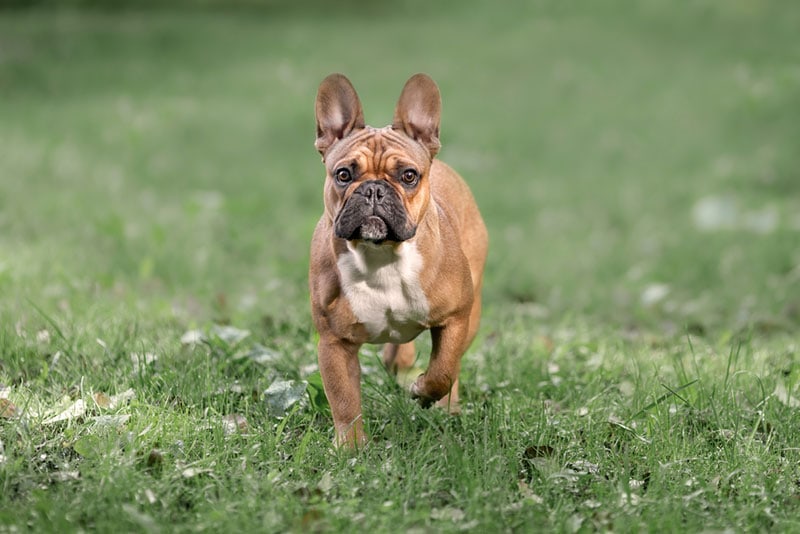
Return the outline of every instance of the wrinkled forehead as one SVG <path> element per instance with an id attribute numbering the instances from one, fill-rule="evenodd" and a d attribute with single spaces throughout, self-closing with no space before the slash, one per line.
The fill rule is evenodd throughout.
<path id="1" fill-rule="evenodd" d="M 357 130 L 334 144 L 325 155 L 325 164 L 330 169 L 351 163 L 357 163 L 365 167 L 371 167 L 375 170 L 391 165 L 395 161 L 400 160 L 422 166 L 430 163 L 431 158 L 429 153 L 425 147 L 401 132 L 395 131 L 390 125 L 379 129 L 366 125 L 363 129 Z"/>

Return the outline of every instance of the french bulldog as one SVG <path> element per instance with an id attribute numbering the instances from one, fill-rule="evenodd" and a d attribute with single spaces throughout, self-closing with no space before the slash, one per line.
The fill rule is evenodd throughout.
<path id="1" fill-rule="evenodd" d="M 316 146 L 325 165 L 324 210 L 313 234 L 310 256 L 309 281 L 313 321 L 319 333 L 318 360 L 324 388 L 333 415 L 336 446 L 359 448 L 367 442 L 362 419 L 359 350 L 363 343 L 383 343 L 383 364 L 393 373 L 413 366 L 416 356 L 413 340 L 426 329 L 432 333 L 432 351 L 427 369 L 410 387 L 410 394 L 425 407 L 435 403 L 453 413 L 459 412 L 458 381 L 461 359 L 479 328 L 482 282 L 489 237 L 471 190 L 457 173 L 435 157 L 440 148 L 439 134 L 441 101 L 438 85 L 426 74 L 413 75 L 403 87 L 390 127 L 377 128 L 366 125 L 359 97 L 349 80 L 341 74 L 332 74 L 322 81 L 316 99 Z"/>

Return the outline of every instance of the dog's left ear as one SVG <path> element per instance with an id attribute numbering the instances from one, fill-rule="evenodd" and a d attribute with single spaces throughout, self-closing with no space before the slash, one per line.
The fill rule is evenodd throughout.
<path id="1" fill-rule="evenodd" d="M 392 128 L 402 132 L 426 146 L 432 158 L 437 154 L 440 148 L 439 134 L 441 107 L 441 99 L 439 90 L 435 82 L 428 75 L 419 73 L 413 76 L 407 81 L 402 91 L 395 110 Z"/>

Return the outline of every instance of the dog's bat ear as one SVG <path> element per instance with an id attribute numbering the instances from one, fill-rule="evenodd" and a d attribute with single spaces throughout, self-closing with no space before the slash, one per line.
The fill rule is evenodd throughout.
<path id="1" fill-rule="evenodd" d="M 392 128 L 403 132 L 410 137 L 417 140 L 428 148 L 432 158 L 437 154 L 440 148 L 439 133 L 441 109 L 441 99 L 439 90 L 437 85 L 428 75 L 419 73 L 413 76 L 407 81 L 402 91 L 395 110 Z"/>
<path id="2" fill-rule="evenodd" d="M 362 107 L 358 96 L 350 81 L 343 74 L 331 74 L 323 80 L 318 89 L 315 108 L 316 114 L 316 129 L 317 135 L 315 146 L 324 157 L 325 153 L 334 142 L 345 137 L 353 130 L 363 128 L 365 124 Z"/>

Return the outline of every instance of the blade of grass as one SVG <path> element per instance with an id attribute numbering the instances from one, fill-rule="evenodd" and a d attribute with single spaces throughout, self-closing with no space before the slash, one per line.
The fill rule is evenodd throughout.
<path id="1" fill-rule="evenodd" d="M 652 402 L 637 412 L 626 421 L 628 423 L 639 417 L 639 416 L 653 408 L 672 396 L 676 396 L 688 404 L 688 402 L 677 394 L 679 392 L 689 387 L 698 382 L 698 378 L 693 380 L 673 390 L 663 384 L 661 385 L 669 391 L 662 395 Z"/>

